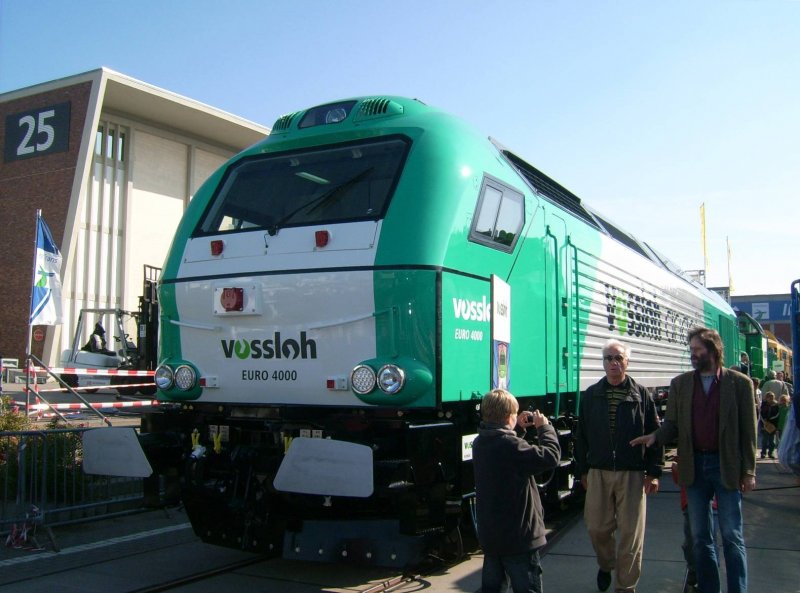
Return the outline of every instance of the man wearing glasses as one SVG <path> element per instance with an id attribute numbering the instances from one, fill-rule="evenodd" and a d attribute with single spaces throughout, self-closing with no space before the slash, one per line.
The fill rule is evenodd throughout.
<path id="1" fill-rule="evenodd" d="M 611 583 L 611 571 L 615 572 L 617 593 L 634 593 L 640 577 L 646 513 L 645 495 L 658 492 L 661 471 L 659 451 L 655 448 L 631 447 L 631 440 L 657 430 L 659 423 L 652 395 L 627 374 L 631 348 L 620 341 L 611 339 L 603 347 L 603 366 L 606 376 L 587 389 L 581 400 L 576 445 L 576 468 L 586 491 L 584 519 L 598 561 L 597 586 L 600 591 L 606 591 Z"/>

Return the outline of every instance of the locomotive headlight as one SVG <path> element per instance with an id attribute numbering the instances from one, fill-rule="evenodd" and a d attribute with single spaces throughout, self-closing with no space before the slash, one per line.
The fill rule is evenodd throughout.
<path id="1" fill-rule="evenodd" d="M 169 359 L 164 361 L 155 371 L 154 378 L 156 385 L 160 391 L 159 398 L 165 401 L 185 401 L 199 398 L 203 390 L 208 385 L 201 385 L 199 378 L 200 373 L 195 366 L 184 360 Z M 217 376 L 211 376 L 213 387 L 218 387 Z"/>
<path id="2" fill-rule="evenodd" d="M 351 373 L 351 387 L 357 394 L 364 395 L 371 392 L 375 388 L 376 382 L 376 376 L 374 370 L 370 367 L 366 365 L 357 365 Z"/>
<path id="3" fill-rule="evenodd" d="M 173 373 L 171 368 L 165 365 L 162 365 L 157 368 L 154 375 L 154 380 L 158 388 L 162 390 L 167 390 L 173 385 Z"/>
<path id="4" fill-rule="evenodd" d="M 419 360 L 400 356 L 389 359 L 382 357 L 360 361 L 351 374 L 351 390 L 364 404 L 382 406 L 430 406 L 435 404 L 436 398 L 434 375 L 425 363 Z M 378 369 L 377 373 L 372 369 Z"/>
<path id="5" fill-rule="evenodd" d="M 175 372 L 175 384 L 180 390 L 187 391 L 196 386 L 196 374 L 193 368 L 187 365 L 180 365 Z"/>
<path id="6" fill-rule="evenodd" d="M 377 382 L 380 389 L 387 394 L 392 395 L 400 391 L 403 387 L 405 383 L 405 372 L 399 367 L 393 364 L 387 364 L 380 369 L 377 376 Z"/>

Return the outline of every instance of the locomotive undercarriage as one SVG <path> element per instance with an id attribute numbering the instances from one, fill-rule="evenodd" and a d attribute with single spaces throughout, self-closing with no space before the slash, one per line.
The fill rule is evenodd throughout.
<path id="1" fill-rule="evenodd" d="M 195 532 L 205 542 L 251 551 L 269 556 L 330 562 L 343 561 L 389 566 L 407 566 L 419 562 L 430 548 L 436 549 L 463 524 L 471 528 L 470 511 L 474 512 L 474 488 L 471 463 L 462 459 L 465 448 L 462 436 L 477 433 L 478 414 L 473 401 L 438 410 L 337 410 L 303 407 L 188 406 L 151 415 L 143 425 L 145 451 L 158 474 L 173 477 Z M 273 483 L 291 442 L 299 437 L 345 441 L 368 446 L 372 453 L 373 493 L 366 497 L 342 496 L 279 491 Z M 574 416 L 563 415 L 553 420 L 562 448 L 561 466 L 537 478 L 544 504 L 558 507 L 574 492 L 573 455 Z M 537 398 L 538 406 L 531 406 L 521 397 L 521 408 L 540 407 L 553 418 L 548 402 Z"/>
<path id="2" fill-rule="evenodd" d="M 463 472 L 461 429 L 455 420 L 414 412 L 398 414 L 397 410 L 335 410 L 321 408 L 233 408 L 205 407 L 194 404 L 192 410 L 174 411 L 149 424 L 149 429 L 158 431 L 158 426 L 169 427 L 172 435 L 178 425 L 183 457 L 178 468 L 159 467 L 162 474 L 181 472 L 181 497 L 195 532 L 204 541 L 272 556 L 321 561 L 349 561 L 388 566 L 405 566 L 419 562 L 428 547 L 457 528 L 465 505 L 461 493 L 471 491 L 471 471 Z M 298 437 L 341 440 L 368 446 L 372 452 L 373 492 L 368 498 L 278 491 L 272 483 L 292 441 Z"/>

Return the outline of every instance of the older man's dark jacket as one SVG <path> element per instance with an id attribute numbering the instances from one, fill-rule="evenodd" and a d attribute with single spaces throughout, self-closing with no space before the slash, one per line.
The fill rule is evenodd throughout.
<path id="1" fill-rule="evenodd" d="M 490 555 L 504 556 L 520 554 L 543 546 L 546 542 L 542 506 L 533 475 L 555 468 L 560 460 L 560 449 L 557 433 L 550 424 L 537 429 L 538 445 L 533 445 L 518 436 L 516 432 L 504 426 L 482 423 L 472 449 L 477 501 L 478 538 L 484 553 Z"/>
<path id="2" fill-rule="evenodd" d="M 610 385 L 606 377 L 587 389 L 580 402 L 580 412 L 576 442 L 576 469 L 578 476 L 586 475 L 590 468 L 615 471 L 641 471 L 652 477 L 661 477 L 660 450 L 656 448 L 633 447 L 629 444 L 632 439 L 654 432 L 660 425 L 652 397 L 644 386 L 640 385 L 631 377 L 627 376 L 628 395 L 619 404 L 616 411 L 615 428 L 613 435 L 610 429 L 608 403 L 606 391 Z"/>

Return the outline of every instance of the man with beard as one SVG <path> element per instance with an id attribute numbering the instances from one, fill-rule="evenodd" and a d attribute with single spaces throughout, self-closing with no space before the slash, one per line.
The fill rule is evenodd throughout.
<path id="1" fill-rule="evenodd" d="M 671 382 L 665 419 L 660 428 L 651 434 L 633 439 L 631 445 L 663 445 L 678 437 L 678 474 L 679 485 L 687 487 L 689 521 L 691 528 L 698 589 L 702 593 L 719 593 L 720 581 L 712 517 L 712 499 L 717 496 L 718 519 L 726 565 L 728 593 L 747 593 L 747 561 L 743 533 L 742 494 L 754 490 L 756 459 L 756 422 L 752 381 L 740 372 L 724 368 L 723 347 L 719 334 L 714 330 L 706 328 L 693 328 L 688 334 L 691 362 L 695 370 L 677 376 Z"/>

